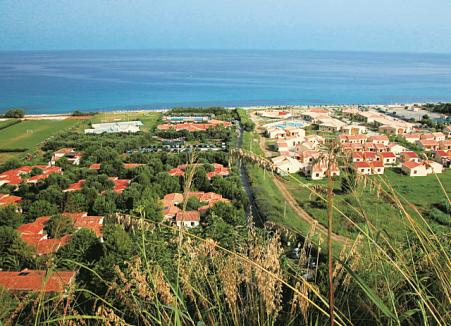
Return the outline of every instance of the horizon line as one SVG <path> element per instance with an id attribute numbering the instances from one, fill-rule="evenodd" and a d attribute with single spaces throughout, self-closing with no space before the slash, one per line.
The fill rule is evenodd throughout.
<path id="1" fill-rule="evenodd" d="M 288 49 L 290 48 L 282 49 L 248 48 L 97 48 L 86 48 L 82 49 L 72 48 L 63 48 L 59 49 L 0 49 L 0 53 L 25 52 L 80 52 L 111 51 L 189 51 L 233 51 L 240 52 L 238 51 L 273 52 L 332 52 L 355 53 L 371 53 L 378 54 L 376 53 L 393 54 L 419 54 L 442 55 L 451 55 L 451 52 L 439 52 L 417 51 L 391 50 L 378 50 L 334 49 Z"/>

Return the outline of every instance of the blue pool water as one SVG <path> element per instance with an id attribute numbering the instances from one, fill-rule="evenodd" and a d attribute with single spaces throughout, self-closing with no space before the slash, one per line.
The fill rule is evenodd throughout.
<path id="1" fill-rule="evenodd" d="M 434 101 L 451 101 L 451 55 L 304 51 L 80 51 L 40 52 L 0 52 L 0 112 L 12 107 L 23 107 L 30 113 L 70 112 L 76 109 L 87 110 L 107 110 L 145 108 L 154 109 L 178 106 L 241 106 L 275 104 L 327 104 L 419 102 Z"/>

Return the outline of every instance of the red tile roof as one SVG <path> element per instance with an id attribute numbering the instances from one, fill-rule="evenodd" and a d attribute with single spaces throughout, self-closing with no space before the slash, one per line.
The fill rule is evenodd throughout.
<path id="1" fill-rule="evenodd" d="M 418 157 L 417 153 L 416 153 L 412 151 L 408 151 L 406 152 L 402 152 L 399 154 L 408 158 L 418 158 Z"/>
<path id="2" fill-rule="evenodd" d="M 89 169 L 96 169 L 96 170 L 100 169 L 101 165 L 100 163 L 93 163 L 95 164 L 91 164 L 89 167 Z"/>
<path id="3" fill-rule="evenodd" d="M 176 221 L 183 222 L 193 222 L 200 221 L 200 213 L 197 211 L 179 211 L 176 215 Z"/>
<path id="4" fill-rule="evenodd" d="M 403 166 L 408 167 L 406 168 L 412 169 L 422 165 L 422 163 L 412 162 L 414 161 L 410 161 L 403 163 Z"/>
<path id="5" fill-rule="evenodd" d="M 370 168 L 370 167 L 369 163 L 365 162 L 357 162 L 353 163 L 355 167 L 360 168 Z"/>
<path id="6" fill-rule="evenodd" d="M 79 181 L 69 185 L 67 189 L 64 190 L 64 192 L 73 191 L 81 191 L 83 186 L 85 182 L 85 180 L 83 179 L 79 180 Z"/>
<path id="7" fill-rule="evenodd" d="M 39 180 L 47 178 L 50 174 L 55 173 L 59 174 L 62 173 L 62 169 L 60 167 L 43 165 L 39 165 L 35 166 L 25 166 L 15 169 L 4 172 L 0 174 L 0 181 L 3 181 L 11 185 L 18 185 L 22 182 L 26 181 L 31 182 L 35 182 Z M 42 170 L 42 174 L 34 176 L 27 179 L 23 179 L 21 175 L 30 173 L 33 168 L 38 168 Z"/>
<path id="8" fill-rule="evenodd" d="M 392 152 L 382 152 L 384 153 L 379 153 L 379 156 L 383 158 L 396 158 L 396 155 Z"/>
<path id="9" fill-rule="evenodd" d="M 56 252 L 59 248 L 67 244 L 70 239 L 70 235 L 65 235 L 58 239 L 48 239 L 44 231 L 45 223 L 51 218 L 47 216 L 37 218 L 33 223 L 24 224 L 20 225 L 17 229 L 24 241 L 31 246 L 34 247 L 39 255 L 43 255 Z M 99 238 L 102 234 L 103 218 L 102 216 L 87 216 L 87 212 L 82 212 L 80 213 L 63 213 L 63 215 L 72 219 L 76 229 L 84 228 L 92 230 Z"/>
<path id="10" fill-rule="evenodd" d="M 0 194 L 0 207 L 3 206 L 13 205 L 19 203 L 21 200 L 22 202 L 22 197 L 6 194 Z"/>
<path id="11" fill-rule="evenodd" d="M 374 135 L 369 138 L 370 141 L 387 141 L 390 139 L 387 136 L 383 135 Z"/>
<path id="12" fill-rule="evenodd" d="M 40 270 L 30 270 L 26 269 L 19 272 L 0 271 L 0 285 L 9 291 L 20 292 L 27 292 L 29 291 L 36 292 L 40 291 L 49 293 L 50 292 L 63 292 L 69 285 L 75 281 L 76 272 L 72 271 L 60 271 L 47 274 L 46 271 Z"/>
<path id="13" fill-rule="evenodd" d="M 369 163 L 372 168 L 383 168 L 384 166 L 384 164 L 380 161 L 374 161 L 370 163 Z"/>
<path id="14" fill-rule="evenodd" d="M 121 179 L 113 178 L 114 185 L 113 190 L 114 191 L 118 193 L 122 193 L 125 189 L 127 189 L 130 183 L 130 180 L 126 179 Z"/>
<path id="15" fill-rule="evenodd" d="M 438 142 L 434 140 L 429 140 L 429 139 L 427 140 L 420 140 L 419 143 L 423 146 L 438 146 L 439 144 Z"/>

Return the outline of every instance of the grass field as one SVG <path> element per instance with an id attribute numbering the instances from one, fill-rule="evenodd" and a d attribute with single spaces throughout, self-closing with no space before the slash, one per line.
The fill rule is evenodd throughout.
<path id="1" fill-rule="evenodd" d="M 360 185 L 354 194 L 341 192 L 341 181 L 337 180 L 334 185 L 334 199 L 336 207 L 360 226 L 364 227 L 368 222 L 377 229 L 384 232 L 394 239 L 404 239 L 405 220 L 401 216 L 399 209 L 377 194 L 377 192 L 369 186 Z M 443 203 L 446 199 L 444 193 L 442 192 L 435 176 L 413 178 L 399 174 L 390 169 L 386 169 L 384 177 L 398 194 L 404 196 L 407 202 L 416 206 L 426 219 L 428 211 L 436 204 Z M 287 187 L 296 200 L 310 215 L 314 217 L 323 225 L 327 225 L 327 219 L 325 205 L 315 198 L 306 187 L 300 184 L 320 184 L 325 185 L 327 181 L 313 181 L 299 175 L 293 175 L 296 180 L 290 178 L 286 180 Z M 334 216 L 334 231 L 338 234 L 354 238 L 358 233 L 354 226 L 343 216 L 336 212 Z M 447 191 L 448 195 L 451 195 L 451 172 L 448 171 L 438 176 Z M 438 230 L 445 231 L 445 227 L 429 220 L 427 221 Z M 418 216 L 413 211 L 409 209 L 413 216 Z"/>
<path id="2" fill-rule="evenodd" d="M 13 119 L 9 119 L 5 120 L 1 120 L 0 123 L 0 129 L 12 123 Z"/>
<path id="3" fill-rule="evenodd" d="M 161 112 L 101 112 L 94 116 L 91 120 L 92 123 L 101 123 L 112 122 L 125 121 L 140 120 L 143 124 L 143 131 L 149 131 L 154 129 L 161 116 Z"/>
<path id="4" fill-rule="evenodd" d="M 33 150 L 39 143 L 65 129 L 76 126 L 81 122 L 78 120 L 65 120 L 61 121 L 49 120 L 28 120 L 1 130 L 0 131 L 0 149 L 22 149 Z M 22 155 L 24 153 L 0 153 L 0 163 L 5 161 L 8 159 Z"/>

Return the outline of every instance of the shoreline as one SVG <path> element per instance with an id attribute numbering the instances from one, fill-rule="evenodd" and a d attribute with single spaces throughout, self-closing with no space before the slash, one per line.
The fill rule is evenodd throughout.
<path id="1" fill-rule="evenodd" d="M 446 102 L 403 103 L 381 104 L 340 104 L 304 105 L 263 105 L 241 106 L 219 106 L 228 109 L 232 109 L 239 108 L 247 110 L 269 110 L 292 109 L 296 109 L 319 108 L 328 109 L 349 107 L 382 108 L 398 108 L 404 106 L 415 106 L 413 105 L 421 106 L 427 104 L 447 103 Z M 91 116 L 102 113 L 114 114 L 133 113 L 140 113 L 142 114 L 158 112 L 162 113 L 169 111 L 174 108 L 179 108 L 180 107 L 173 107 L 173 108 L 155 109 L 129 109 L 131 110 L 120 109 L 108 111 L 102 110 L 98 110 L 80 111 L 87 114 L 73 117 L 72 112 L 58 113 L 41 113 L 25 114 L 23 119 L 32 120 L 40 120 L 44 119 L 55 120 L 62 120 L 70 118 L 76 119 L 78 116 L 82 119 L 85 117 Z M 194 107 L 199 110 L 208 108 L 213 106 L 206 106 L 202 107 Z M 95 113 L 92 115 L 89 113 Z"/>

